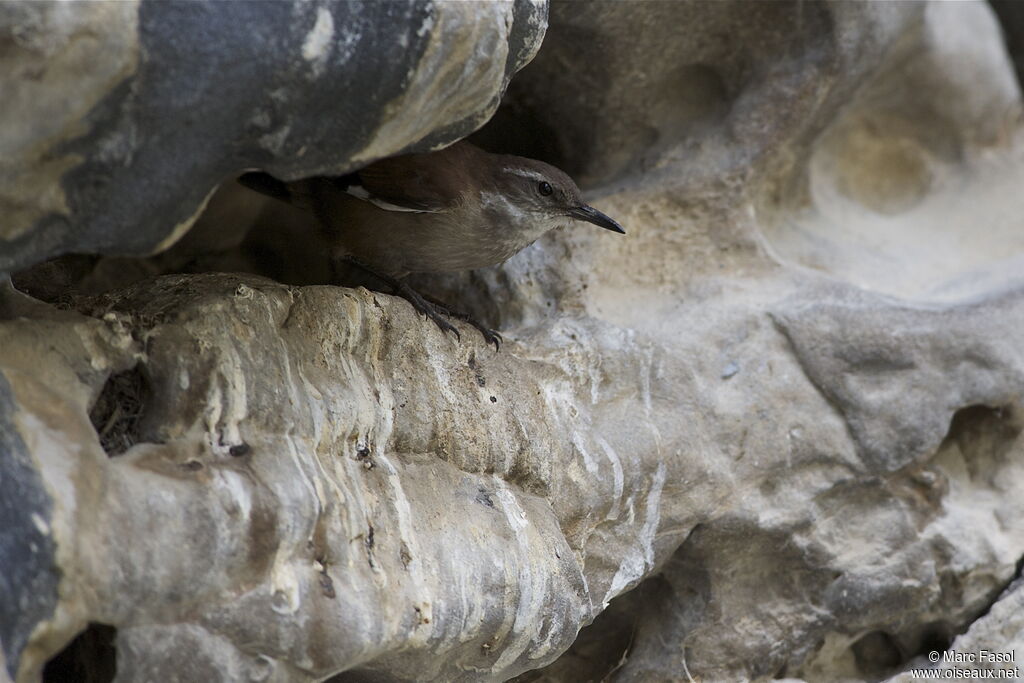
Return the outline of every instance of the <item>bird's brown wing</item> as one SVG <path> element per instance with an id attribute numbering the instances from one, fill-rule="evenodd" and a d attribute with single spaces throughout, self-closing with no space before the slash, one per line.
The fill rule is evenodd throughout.
<path id="1" fill-rule="evenodd" d="M 442 211 L 450 208 L 459 202 L 461 195 L 472 182 L 467 175 L 472 169 L 471 158 L 483 153 L 468 142 L 462 141 L 437 152 L 406 155 L 380 160 L 362 169 L 356 173 L 362 186 L 371 197 L 409 210 L 424 211 Z"/>

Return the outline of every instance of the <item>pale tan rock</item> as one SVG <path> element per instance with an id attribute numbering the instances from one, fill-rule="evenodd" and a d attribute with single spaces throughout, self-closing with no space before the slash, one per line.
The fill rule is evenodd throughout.
<path id="1" fill-rule="evenodd" d="M 44 663 L 91 621 L 116 627 L 118 680 L 430 680 L 881 680 L 917 666 L 929 650 L 1019 649 L 1018 589 L 1010 588 L 1024 554 L 1024 404 L 1024 304 L 1019 231 L 1020 120 L 997 114 L 1020 103 L 986 5 L 905 3 L 784 5 L 647 4 L 555 7 L 546 46 L 515 87 L 508 107 L 534 105 L 565 126 L 539 142 L 579 153 L 577 173 L 600 191 L 595 203 L 626 226 L 625 239 L 582 227 L 551 235 L 499 268 L 417 282 L 500 326 L 507 340 L 497 355 L 467 328 L 459 344 L 392 297 L 359 289 L 284 284 L 253 274 L 180 274 L 126 279 L 103 295 L 74 295 L 52 307 L 6 291 L 0 307 L 0 443 L 6 448 L 0 499 L 20 502 L 0 532 L 0 549 L 32 547 L 1 579 L 32 598 L 14 610 L 0 599 L 3 653 L 17 683 L 34 680 Z M 210 215 L 212 233 L 192 243 L 228 253 L 241 244 Z"/>

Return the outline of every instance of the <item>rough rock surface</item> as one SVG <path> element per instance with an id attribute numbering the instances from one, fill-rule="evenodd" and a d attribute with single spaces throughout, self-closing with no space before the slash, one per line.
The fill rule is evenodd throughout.
<path id="1" fill-rule="evenodd" d="M 230 223 L 233 200 L 224 196 L 185 244 L 126 273 L 123 260 L 79 263 L 61 288 L 26 275 L 48 304 L 8 290 L 0 300 L 0 445 L 0 562 L 14 570 L 1 576 L 0 642 L 10 677 L 27 682 L 82 629 L 90 640 L 64 651 L 49 667 L 73 667 L 71 651 L 102 670 L 116 651 L 117 680 L 617 680 L 907 680 L 909 668 L 930 666 L 929 653 L 1009 652 L 1024 663 L 1020 570 L 1024 553 L 1024 257 L 1021 96 L 992 11 L 983 3 L 729 3 L 555 4 L 543 49 L 515 80 L 503 111 L 478 134 L 480 141 L 546 156 L 573 170 L 630 233 L 621 240 L 584 228 L 549 236 L 500 268 L 419 281 L 499 325 L 507 339 L 498 355 L 467 333 L 460 345 L 388 295 L 305 283 L 322 262 L 269 270 Z M 257 273 L 154 274 L 168 271 L 227 270 L 228 263 Z"/>
<path id="2" fill-rule="evenodd" d="M 165 248 L 182 236 L 217 185 L 246 169 L 261 168 L 284 178 L 347 171 L 383 156 L 447 144 L 479 127 L 494 111 L 511 76 L 529 60 L 539 46 L 546 24 L 546 4 L 522 0 L 506 3 L 417 1 L 406 3 L 311 2 L 170 2 L 136 0 L 92 3 L 18 2 L 0 4 L 0 86 L 5 102 L 0 117 L 0 272 L 15 271 L 61 253 L 147 254 Z"/>

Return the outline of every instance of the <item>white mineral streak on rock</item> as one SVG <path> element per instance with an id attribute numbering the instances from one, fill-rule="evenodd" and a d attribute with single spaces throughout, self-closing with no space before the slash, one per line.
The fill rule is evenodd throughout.
<path id="1" fill-rule="evenodd" d="M 666 478 L 666 468 L 664 463 L 659 463 L 652 479 L 650 487 L 647 492 L 643 522 L 638 535 L 636 550 L 625 557 L 611 580 L 611 584 L 603 600 L 604 607 L 615 597 L 625 590 L 631 587 L 654 566 L 654 542 L 660 519 L 661 496 Z"/>
<path id="2" fill-rule="evenodd" d="M 28 574 L 60 577 L 55 617 L 42 610 L 21 660 L 18 682 L 36 680 L 44 662 L 91 621 L 117 627 L 117 674 L 127 680 L 161 680 L 187 666 L 196 679 L 317 681 L 347 669 L 358 679 L 470 681 L 505 679 L 548 664 L 538 680 L 750 680 L 885 680 L 938 637 L 950 638 L 954 652 L 1020 651 L 1024 620 L 1016 566 L 1024 552 L 1022 253 L 1020 178 L 1024 160 L 1018 86 L 985 3 L 804 3 L 798 15 L 777 4 L 656 3 L 556 5 L 551 39 L 513 92 L 535 104 L 569 154 L 591 139 L 601 143 L 569 159 L 587 184 L 624 187 L 595 201 L 630 231 L 623 239 L 582 228 L 551 234 L 501 268 L 433 281 L 478 313 L 498 310 L 507 342 L 494 354 L 466 327 L 458 344 L 393 297 L 331 287 L 290 287 L 251 275 L 172 275 L 59 308 L 41 304 L 27 314 L 0 297 L 0 388 L 12 386 L 12 427 L 29 452 L 0 460 L 0 488 L 15 480 L 17 502 L 37 472 L 46 506 L 0 508 L 28 538 L 31 561 L 52 538 L 56 557 Z M 424 26 L 404 26 L 386 46 L 426 37 L 426 56 L 364 154 L 385 154 L 470 111 L 456 91 L 496 97 L 511 4 L 436 3 Z M 114 377 L 137 364 L 153 389 L 125 454 L 105 457 L 87 414 L 118 393 Z M 354 31 L 340 25 L 325 45 L 299 34 L 315 60 L 342 48 Z M 720 52 L 706 36 L 723 35 L 745 50 Z M 124 330 L 98 330 L 113 305 Z M 257 136 L 274 123 L 259 115 Z"/>
<path id="3" fill-rule="evenodd" d="M 207 422 L 208 436 L 211 445 L 215 451 L 226 453 L 230 447 L 243 442 L 238 426 L 244 421 L 247 415 L 247 380 L 243 365 L 243 361 L 233 347 L 225 348 L 226 358 L 218 376 L 214 378 L 210 395 L 208 399 L 208 413 L 209 417 Z"/>
<path id="4" fill-rule="evenodd" d="M 610 464 L 613 474 L 613 480 L 614 484 L 613 497 L 610 508 L 605 518 L 610 521 L 618 520 L 620 512 L 624 488 L 624 478 L 622 462 L 616 452 L 604 437 L 599 435 L 595 437 L 598 444 L 605 454 Z"/>
<path id="5" fill-rule="evenodd" d="M 192 226 L 205 209 L 216 191 L 217 187 L 210 188 L 200 203 L 191 214 L 185 220 L 181 221 L 168 231 L 165 237 L 157 243 L 153 250 L 153 253 L 158 253 L 169 248 L 181 239 Z"/>
<path id="6" fill-rule="evenodd" d="M 330 54 L 330 50 L 334 37 L 334 24 L 332 15 L 329 9 L 325 7 L 319 7 L 314 25 L 306 37 L 301 50 L 303 58 L 312 63 L 315 78 L 320 75 Z"/>
<path id="7" fill-rule="evenodd" d="M 545 606 L 547 591 L 547 576 L 537 571 L 528 563 L 519 563 L 514 582 L 508 589 L 515 598 L 514 616 L 509 633 L 511 637 L 506 637 L 502 651 L 491 670 L 495 673 L 501 672 L 530 648 L 541 624 L 538 618 Z M 509 526 L 513 531 L 518 549 L 525 556 L 532 552 L 530 523 L 514 492 L 503 482 L 496 480 L 496 498 Z"/>
<path id="8" fill-rule="evenodd" d="M 418 31 L 419 36 L 429 35 L 426 49 L 416 69 L 410 73 L 406 90 L 398 99 L 389 104 L 389 110 L 395 113 L 413 106 L 419 114 L 415 117 L 389 117 L 375 134 L 371 143 L 355 156 L 355 161 L 376 159 L 423 139 L 437 120 L 456 121 L 477 113 L 480 102 L 492 97 L 496 109 L 508 48 L 508 38 L 514 4 L 510 2 L 441 2 L 430 5 L 432 11 Z M 490 20 L 482 20 L 482 14 L 492 16 Z M 424 105 L 430 106 L 431 112 L 424 111 Z"/>
<path id="9" fill-rule="evenodd" d="M 278 154 L 282 152 L 291 130 L 291 126 L 286 124 L 274 131 L 266 134 L 259 138 L 260 145 L 265 149 L 273 153 Z"/>
<path id="10" fill-rule="evenodd" d="M 425 575 L 426 567 L 416 559 L 423 557 L 424 553 L 419 544 L 414 515 L 409 501 L 403 489 L 399 473 L 388 458 L 381 454 L 376 457 L 383 465 L 388 475 L 385 485 L 385 491 L 389 493 L 385 499 L 393 508 L 396 517 L 397 535 L 400 543 L 405 544 L 412 559 L 408 567 L 413 595 L 420 596 L 421 625 L 413 633 L 408 642 L 414 645 L 425 645 L 434 637 L 436 620 L 430 618 L 430 603 L 438 598 L 432 590 Z"/>
<path id="11" fill-rule="evenodd" d="M 32 522 L 40 532 L 44 535 L 50 535 L 50 530 L 49 526 L 45 520 L 37 513 L 32 513 L 31 518 Z"/>
<path id="12" fill-rule="evenodd" d="M 275 558 L 270 574 L 270 585 L 272 592 L 269 600 L 271 609 L 279 615 L 293 615 L 301 608 L 301 588 L 295 572 L 295 569 L 290 559 L 279 554 Z"/>
<path id="13" fill-rule="evenodd" d="M 72 3 L 20 3 L 3 8 L 5 13 L 0 22 L 10 44 L 0 61 L 4 76 L 4 106 L 0 115 L 0 200 L 5 208 L 0 238 L 11 241 L 29 230 L 35 222 L 49 213 L 67 214 L 70 210 L 59 179 L 82 159 L 61 149 L 61 145 L 87 131 L 81 118 L 115 86 L 138 68 L 138 1 L 76 5 Z M 18 194 L 31 191 L 35 197 L 32 203 L 17 200 Z"/>
<path id="14" fill-rule="evenodd" d="M 31 452 L 38 454 L 42 461 L 41 465 L 46 467 L 53 476 L 48 476 L 46 482 L 48 487 L 60 504 L 66 508 L 66 515 L 74 516 L 78 499 L 75 482 L 78 475 L 77 471 L 78 463 L 66 457 L 67 450 L 80 450 L 77 444 L 64 444 L 60 439 L 59 434 L 49 429 L 35 414 L 19 411 L 14 416 L 22 434 L 30 434 L 32 439 Z M 58 518 L 57 523 L 61 523 L 65 520 Z"/>

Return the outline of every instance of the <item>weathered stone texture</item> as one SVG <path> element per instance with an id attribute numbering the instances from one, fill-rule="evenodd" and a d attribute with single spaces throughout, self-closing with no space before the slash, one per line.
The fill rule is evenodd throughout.
<path id="1" fill-rule="evenodd" d="M 180 239 L 216 187 L 246 169 L 259 167 L 289 179 L 311 173 L 340 173 L 402 150 L 425 150 L 469 134 L 493 113 L 511 76 L 528 61 L 539 46 L 546 23 L 546 6 L 525 0 L 493 2 L 169 2 L 139 0 L 127 2 L 15 2 L 0 4 L 0 34 L 8 47 L 2 54 L 4 105 L 0 122 L 0 210 L 6 218 L 0 229 L 0 272 L 10 272 L 62 253 L 87 252 L 138 256 L 163 249 Z"/>
<path id="2" fill-rule="evenodd" d="M 0 299 L 0 564 L 0 655 L 12 680 L 28 681 L 89 622 L 115 627 L 117 680 L 393 681 L 398 680 L 903 680 L 934 651 L 1024 653 L 1019 573 L 1024 553 L 1024 250 L 1020 92 L 992 10 L 983 3 L 687 3 L 556 3 L 543 45 L 476 140 L 557 161 L 577 175 L 629 235 L 617 240 L 585 228 L 549 235 L 501 267 L 453 276 L 419 278 L 417 284 L 478 313 L 507 337 L 498 354 L 467 331 L 459 344 L 389 295 L 319 284 L 330 276 L 309 219 L 225 190 L 179 244 L 147 260 L 77 257 L 40 266 L 14 279 L 39 301 L 8 288 Z M 481 124 L 508 76 L 531 56 L 538 7 L 440 4 L 391 6 L 388 21 L 419 28 L 407 13 L 436 13 L 423 38 L 422 81 L 407 82 L 391 109 L 374 98 L 372 125 L 325 119 L 324 79 L 350 69 L 332 57 L 317 67 L 321 10 L 342 31 L 338 5 L 294 9 L 305 42 L 280 38 L 312 75 L 273 110 L 306 140 L 347 130 L 343 142 L 299 153 L 290 133 L 266 158 L 268 167 L 286 177 L 337 170 L 415 142 L 448 142 Z M 181 173 L 202 145 L 228 145 L 221 127 L 190 141 L 161 177 L 166 195 L 202 197 L 213 185 Z M 153 211 L 148 246 L 182 219 L 173 211 Z M 454 33 L 494 58 L 459 61 Z M 267 143 L 262 127 L 237 133 L 249 145 Z M 349 60 L 375 59 L 355 42 Z"/>

